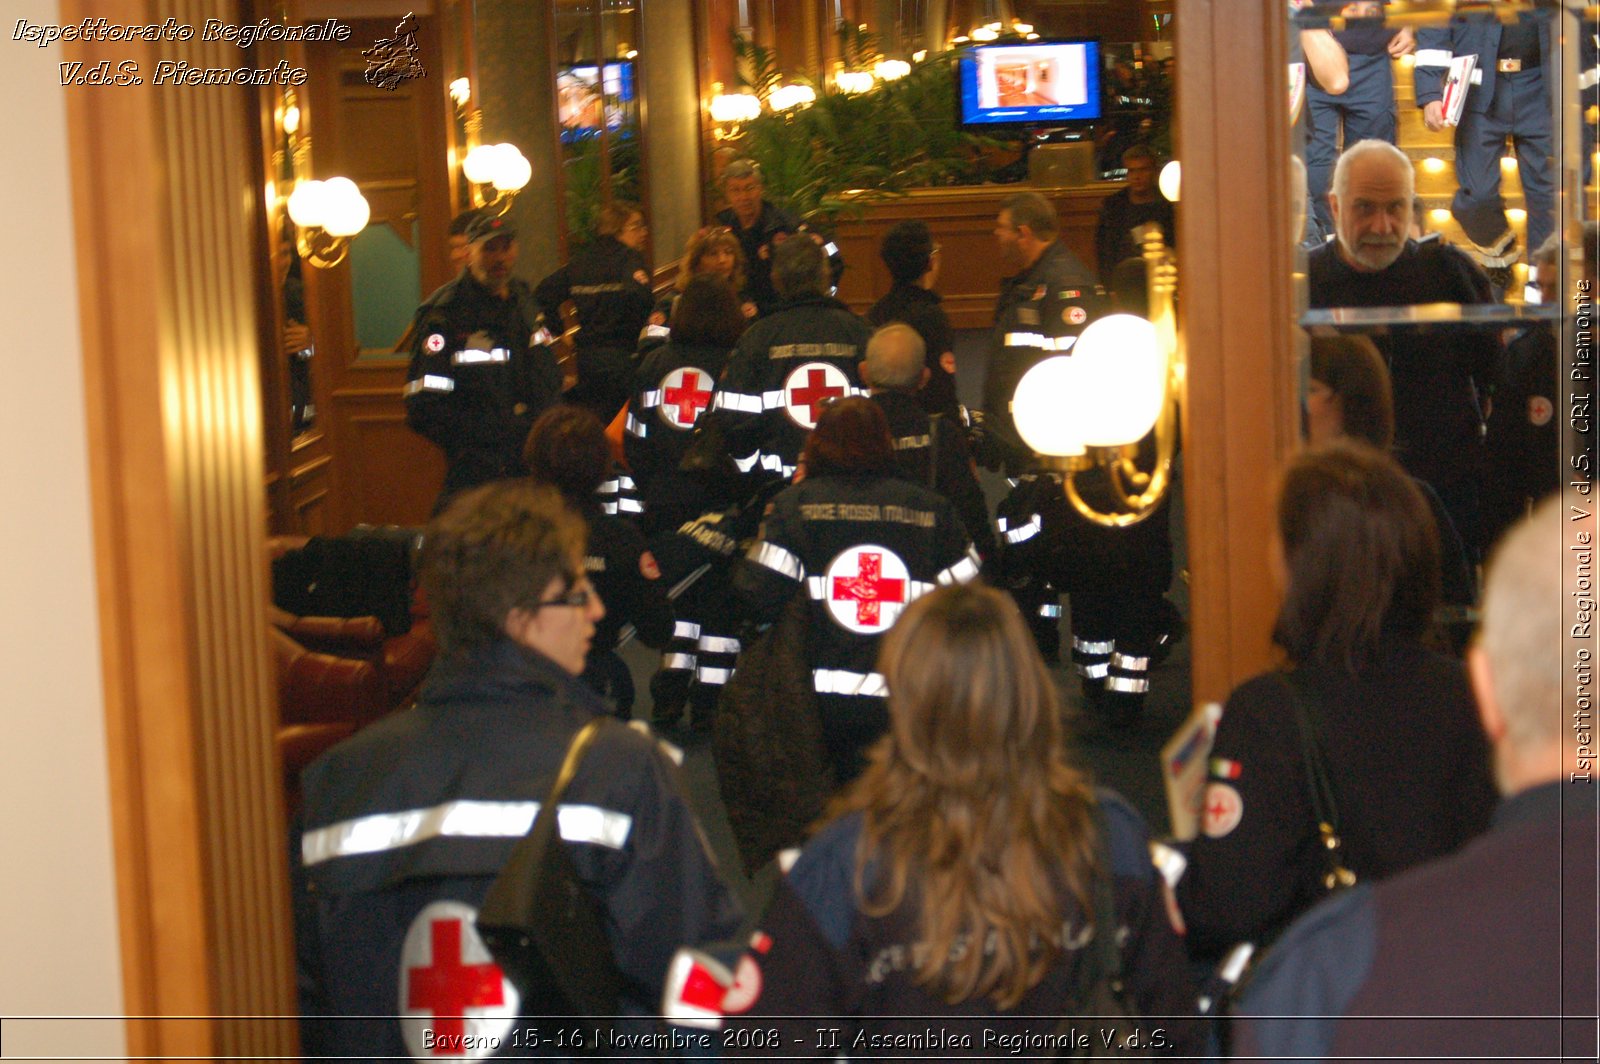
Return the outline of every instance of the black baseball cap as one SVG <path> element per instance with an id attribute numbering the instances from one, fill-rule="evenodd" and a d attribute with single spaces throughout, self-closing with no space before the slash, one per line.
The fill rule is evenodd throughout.
<path id="1" fill-rule="evenodd" d="M 515 226 L 510 219 L 503 215 L 490 216 L 480 215 L 471 222 L 467 228 L 466 233 L 469 243 L 475 244 L 483 240 L 501 236 L 515 238 L 517 234 Z"/>

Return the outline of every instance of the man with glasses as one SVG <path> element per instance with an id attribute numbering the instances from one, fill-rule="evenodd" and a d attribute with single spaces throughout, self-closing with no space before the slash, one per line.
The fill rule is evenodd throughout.
<path id="1" fill-rule="evenodd" d="M 577 678 L 604 608 L 584 574 L 584 525 L 552 489 L 500 482 L 464 494 L 428 527 L 422 575 L 441 649 L 416 706 L 378 722 L 325 754 L 306 770 L 295 897 L 303 1043 L 308 1056 L 359 1059 L 489 1055 L 462 1050 L 496 1045 L 507 1055 L 539 1054 L 520 1018 L 549 1012 L 538 1000 L 523 1000 L 483 945 L 474 920 L 489 886 L 532 823 L 578 731 L 609 708 Z M 608 947 L 625 981 L 621 1014 L 644 1017 L 655 1012 L 670 959 L 679 945 L 727 938 L 741 923 L 740 907 L 722 880 L 686 798 L 671 751 L 645 732 L 607 722 L 593 739 L 562 799 L 557 824 L 576 877 L 602 909 Z M 545 957 L 549 965 L 581 964 L 581 957 Z"/>

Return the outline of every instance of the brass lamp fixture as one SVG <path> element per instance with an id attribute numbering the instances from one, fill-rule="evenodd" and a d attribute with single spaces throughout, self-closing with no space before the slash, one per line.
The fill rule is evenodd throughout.
<path id="1" fill-rule="evenodd" d="M 330 268 L 342 262 L 348 254 L 350 240 L 365 228 L 370 218 L 370 206 L 354 182 L 342 176 L 319 181 L 311 178 L 311 140 L 293 89 L 285 92 L 280 122 L 287 145 L 294 180 L 288 192 L 286 207 L 290 219 L 296 228 L 296 246 L 300 258 L 314 267 Z"/>
<path id="2" fill-rule="evenodd" d="M 490 145 L 477 145 L 468 152 L 462 163 L 462 172 L 471 186 L 473 207 L 486 208 L 495 214 L 503 214 L 532 177 L 532 165 L 514 144 L 507 143 Z"/>
<path id="3" fill-rule="evenodd" d="M 1078 513 L 1099 525 L 1121 528 L 1149 518 L 1161 501 L 1170 482 L 1177 441 L 1178 413 L 1187 371 L 1175 323 L 1176 266 L 1158 225 L 1149 223 L 1135 230 L 1147 268 L 1150 319 L 1120 313 L 1096 320 L 1078 337 L 1069 354 L 1053 356 L 1038 363 L 1020 379 L 1011 409 L 1019 434 L 1044 460 L 1045 465 L 1063 474 L 1065 495 Z M 1101 510 L 1084 497 L 1077 477 L 1095 468 L 1101 471 L 1115 509 Z M 1138 463 L 1139 443 L 1154 430 L 1154 468 L 1142 469 Z"/>

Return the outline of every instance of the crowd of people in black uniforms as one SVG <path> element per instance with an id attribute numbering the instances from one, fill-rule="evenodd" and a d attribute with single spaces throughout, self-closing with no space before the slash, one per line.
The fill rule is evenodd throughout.
<path id="1" fill-rule="evenodd" d="M 308 770 L 298 836 L 297 923 L 308 1056 L 431 1056 L 440 1045 L 508 1053 L 541 1003 L 511 979 L 475 925 L 515 845 L 556 793 L 559 846 L 606 932 L 580 977 L 546 956 L 556 986 L 606 970 L 619 1030 L 659 1039 L 661 1018 L 736 1036 L 723 1053 L 828 1057 L 805 1016 L 831 1016 L 851 1058 L 950 1047 L 906 1017 L 940 1017 L 942 1038 L 995 1037 L 1051 1055 L 1078 1036 L 1051 1018 L 1127 1007 L 1139 1019 L 1117 1030 L 1126 1047 L 1188 1057 L 1219 1051 L 1218 1030 L 1202 1016 L 1202 986 L 1234 945 L 1268 945 L 1330 893 L 1314 788 L 1330 787 L 1344 824 L 1338 857 L 1363 886 L 1450 853 L 1488 828 L 1496 787 L 1465 669 L 1436 637 L 1442 582 L 1466 616 L 1477 599 L 1472 562 L 1430 477 L 1387 454 L 1399 419 L 1388 367 L 1369 346 L 1315 363 L 1309 449 L 1284 474 L 1273 558 L 1285 590 L 1275 637 L 1288 667 L 1246 682 L 1229 699 L 1210 762 L 1197 839 L 1152 849 L 1140 815 L 1073 767 L 1051 660 L 1063 593 L 1072 604 L 1071 656 L 1087 711 L 1114 727 L 1135 726 L 1170 622 L 1171 547 L 1165 511 L 1128 531 L 1093 528 L 1063 503 L 1059 476 L 1034 465 L 1009 416 L 1009 393 L 1032 363 L 1069 348 L 1084 324 L 1119 304 L 1061 240 L 1050 201 L 1022 192 L 1003 201 L 995 235 L 1005 269 L 979 415 L 956 398 L 954 335 L 938 301 L 940 250 L 922 221 L 894 226 L 881 251 L 895 284 L 864 320 L 836 298 L 839 249 L 763 197 L 759 169 L 741 159 L 723 173 L 728 208 L 692 238 L 671 292 L 651 292 L 638 207 L 608 206 L 599 237 L 534 289 L 515 277 L 516 231 L 505 216 L 479 215 L 466 224 L 466 268 L 418 309 L 406 401 L 409 424 L 443 449 L 448 470 L 424 548 L 423 581 L 441 636 L 441 656 L 416 705 L 338 747 Z M 746 914 L 687 806 L 673 745 L 632 721 L 635 692 L 618 646 L 633 638 L 663 653 L 650 687 L 655 732 L 710 730 L 718 713 L 753 711 L 724 695 L 744 649 L 792 607 L 806 611 L 799 647 L 833 802 L 764 912 Z M 1136 148 L 1139 194 L 1115 209 L 1171 227 L 1171 211 L 1149 210 L 1153 158 Z M 995 522 L 976 477 L 980 461 L 1012 480 Z M 1102 250 L 1126 256 L 1114 218 Z"/>

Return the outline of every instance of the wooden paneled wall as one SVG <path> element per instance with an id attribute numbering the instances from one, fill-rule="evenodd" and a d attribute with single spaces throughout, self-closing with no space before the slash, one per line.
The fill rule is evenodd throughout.
<path id="1" fill-rule="evenodd" d="M 66 45 L 67 61 L 134 60 L 147 78 L 144 86 L 72 91 L 68 100 L 90 437 L 90 454 L 126 1008 L 136 1018 L 127 1022 L 130 1056 L 210 1058 L 287 1055 L 295 1052 L 294 1006 L 285 837 L 272 725 L 275 716 L 265 633 L 264 495 L 253 256 L 259 255 L 247 124 L 256 122 L 251 94 L 231 88 L 152 86 L 157 59 L 182 59 L 201 67 L 237 67 L 238 48 L 200 40 L 187 43 Z M 116 12 L 127 23 L 238 21 L 237 4 L 193 0 L 128 0 Z M 105 14 L 102 4 L 72 0 L 61 4 L 64 22 Z"/>
<path id="2" fill-rule="evenodd" d="M 1002 274 L 994 231 L 1001 201 L 1016 192 L 1033 190 L 1033 186 L 1013 184 L 915 190 L 904 196 L 875 203 L 856 218 L 840 219 L 834 234 L 848 265 L 838 294 L 855 312 L 863 314 L 890 289 L 891 279 L 879 255 L 883 235 L 902 220 L 920 219 L 928 225 L 934 241 L 942 247 L 942 266 L 937 288 L 952 324 L 956 328 L 990 328 Z M 1039 189 L 1057 208 L 1061 240 L 1093 272 L 1095 262 L 1094 237 L 1101 201 L 1120 184 L 1096 184 L 1074 189 Z"/>
<path id="3" fill-rule="evenodd" d="M 1188 373 L 1185 431 L 1185 475 L 1191 581 L 1192 687 L 1196 702 L 1223 699 L 1232 686 L 1275 661 L 1269 633 L 1277 605 L 1266 554 L 1273 539 L 1275 478 L 1280 465 L 1298 443 L 1294 366 L 1293 244 L 1289 216 L 1289 130 L 1284 82 L 1286 21 L 1277 8 L 1268 17 L 1257 0 L 1185 0 L 1178 25 L 1177 153 L 1183 164 L 1179 227 L 1180 340 L 1187 349 Z"/>

